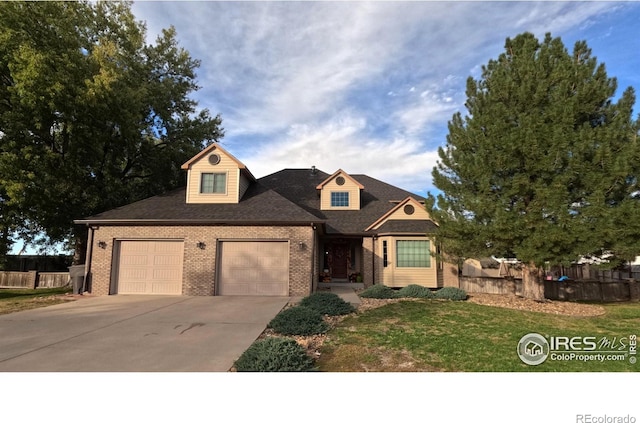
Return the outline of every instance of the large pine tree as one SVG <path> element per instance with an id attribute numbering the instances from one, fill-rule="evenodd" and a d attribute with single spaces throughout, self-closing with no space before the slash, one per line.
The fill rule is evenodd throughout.
<path id="1" fill-rule="evenodd" d="M 559 39 L 547 34 L 542 43 L 528 32 L 506 40 L 504 53 L 484 66 L 480 80 L 469 78 L 467 82 L 467 115 L 455 114 L 450 122 L 446 146 L 439 149 L 439 161 L 433 171 L 434 185 L 443 192 L 436 199 L 431 198 L 431 212 L 440 225 L 439 233 L 448 252 L 460 258 L 499 254 L 513 254 L 525 263 L 524 296 L 536 299 L 545 298 L 541 270 L 545 263 L 567 263 L 580 257 L 608 252 L 626 260 L 640 252 L 640 201 L 638 179 L 640 159 L 637 137 L 638 129 L 631 116 L 635 97 L 630 87 L 615 102 L 616 80 L 607 76 L 604 64 L 598 64 L 585 42 L 577 42 L 571 54 Z"/>

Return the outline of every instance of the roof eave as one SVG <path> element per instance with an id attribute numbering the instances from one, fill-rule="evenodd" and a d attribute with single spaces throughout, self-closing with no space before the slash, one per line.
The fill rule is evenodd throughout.
<path id="1" fill-rule="evenodd" d="M 326 222 L 322 220 L 304 220 L 282 221 L 261 221 L 222 219 L 81 219 L 72 221 L 77 225 L 96 226 L 204 226 L 208 225 L 231 226 L 296 226 L 321 225 Z"/>

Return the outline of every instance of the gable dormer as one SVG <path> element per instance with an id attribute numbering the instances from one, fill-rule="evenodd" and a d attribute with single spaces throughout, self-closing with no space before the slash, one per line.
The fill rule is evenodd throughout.
<path id="1" fill-rule="evenodd" d="M 361 192 L 364 188 L 361 184 L 341 169 L 340 169 L 333 174 L 315 188 L 320 191 L 320 200 L 321 210 L 360 210 L 361 202 L 360 200 Z"/>
<path id="2" fill-rule="evenodd" d="M 201 203 L 216 203 L 221 204 L 238 203 L 250 185 L 255 179 L 246 166 L 220 146 L 214 143 L 183 164 L 181 168 L 187 170 L 186 203 L 194 204 Z"/>
<path id="3" fill-rule="evenodd" d="M 387 222 L 395 220 L 399 221 L 416 220 L 432 221 L 430 214 L 426 210 L 424 203 L 418 201 L 412 197 L 408 197 L 401 201 L 394 207 L 382 216 L 367 228 L 366 231 L 377 230 Z"/>

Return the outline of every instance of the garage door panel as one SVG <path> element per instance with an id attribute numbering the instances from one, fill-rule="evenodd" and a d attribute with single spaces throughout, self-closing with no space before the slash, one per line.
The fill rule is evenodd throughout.
<path id="1" fill-rule="evenodd" d="M 151 293 L 157 295 L 176 295 L 181 293 L 176 292 L 176 288 L 174 283 L 171 281 L 166 283 L 160 282 L 152 282 L 151 287 Z"/>
<path id="2" fill-rule="evenodd" d="M 182 294 L 182 275 L 184 242 L 180 241 L 120 241 L 120 251 L 118 269 L 117 294 L 157 294 L 178 295 Z"/>
<path id="3" fill-rule="evenodd" d="M 220 256 L 218 290 L 218 295 L 260 295 L 283 296 L 288 295 L 289 274 L 289 243 L 285 241 L 222 241 L 220 245 Z"/>
<path id="4" fill-rule="evenodd" d="M 263 295 L 267 296 L 274 295 L 288 295 L 285 293 L 281 293 L 282 288 L 282 284 L 278 282 L 279 283 L 266 283 L 256 284 L 256 295 Z"/>

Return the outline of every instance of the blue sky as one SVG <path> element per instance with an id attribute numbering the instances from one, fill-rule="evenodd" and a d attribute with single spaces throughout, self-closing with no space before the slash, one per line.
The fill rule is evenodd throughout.
<path id="1" fill-rule="evenodd" d="M 176 27 L 179 44 L 202 63 L 198 71 L 199 91 L 193 95 L 201 107 L 221 115 L 226 133 L 221 144 L 247 165 L 257 178 L 287 168 L 306 168 L 314 165 L 330 174 L 340 168 L 352 174 L 364 173 L 416 193 L 436 192 L 432 184 L 431 171 L 437 160 L 437 147 L 446 144 L 447 124 L 455 112 L 464 110 L 466 78 L 480 76 L 481 67 L 502 53 L 505 39 L 529 30 L 540 39 L 548 32 L 561 38 L 570 51 L 577 40 L 585 40 L 599 61 L 606 64 L 609 76 L 618 78 L 618 95 L 628 86 L 640 89 L 640 2 L 530 2 L 506 1 L 434 2 L 297 2 L 137 1 L 131 7 L 137 19 L 146 22 L 148 42 L 152 43 L 163 28 Z M 14 252 L 23 247 L 16 242 Z"/>
<path id="2" fill-rule="evenodd" d="M 433 190 L 431 171 L 437 160 L 437 147 L 446 144 L 447 124 L 456 111 L 464 111 L 466 78 L 479 77 L 481 66 L 502 53 L 505 39 L 529 30 L 541 39 L 546 32 L 560 36 L 570 51 L 577 40 L 586 40 L 598 60 L 606 64 L 609 76 L 618 77 L 618 94 L 629 85 L 640 89 L 640 2 L 431 2 L 216 2 L 141 1 L 132 6 L 136 19 L 146 21 L 150 43 L 164 27 L 175 26 L 180 45 L 201 61 L 197 79 L 202 88 L 194 96 L 200 106 L 221 114 L 226 134 L 221 144 L 245 163 L 258 178 L 288 167 L 317 167 L 329 173 L 341 168 L 352 174 L 365 173 L 421 195 Z"/>

